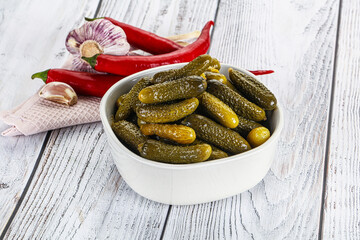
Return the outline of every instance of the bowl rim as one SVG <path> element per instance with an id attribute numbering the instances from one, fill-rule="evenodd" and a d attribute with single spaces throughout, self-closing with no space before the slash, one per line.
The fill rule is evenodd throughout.
<path id="1" fill-rule="evenodd" d="M 268 140 L 260 146 L 253 148 L 248 151 L 224 158 L 196 163 L 186 164 L 175 164 L 159 162 L 147 159 L 141 156 L 136 154 L 130 150 L 124 145 L 119 141 L 115 134 L 112 130 L 110 125 L 109 120 L 106 115 L 105 104 L 114 89 L 116 89 L 118 85 L 124 84 L 124 82 L 131 81 L 141 75 L 156 71 L 166 70 L 171 68 L 185 65 L 186 63 L 177 63 L 175 64 L 166 65 L 144 70 L 128 76 L 122 79 L 116 83 L 111 87 L 108 90 L 102 98 L 100 104 L 100 115 L 102 124 L 106 132 L 108 132 L 107 137 L 111 139 L 120 149 L 130 157 L 135 160 L 143 164 L 149 165 L 153 167 L 175 170 L 204 167 L 227 163 L 234 161 L 246 161 L 247 157 L 249 157 L 260 152 L 264 151 L 272 142 L 276 141 L 279 137 L 284 125 L 283 112 L 281 107 L 279 103 L 277 103 L 277 107 L 273 110 L 277 110 L 279 115 L 279 119 L 275 127 L 274 131 Z M 221 63 L 222 66 L 230 68 L 235 68 L 249 75 L 258 79 L 255 75 L 245 69 L 241 68 L 225 63 Z"/>

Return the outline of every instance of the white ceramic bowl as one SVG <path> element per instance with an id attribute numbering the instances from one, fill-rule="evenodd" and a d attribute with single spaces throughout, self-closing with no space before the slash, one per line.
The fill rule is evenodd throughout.
<path id="1" fill-rule="evenodd" d="M 268 171 L 274 158 L 274 155 L 279 137 L 283 126 L 283 118 L 281 108 L 277 107 L 269 118 L 270 124 L 271 137 L 262 145 L 249 151 L 236 155 L 222 159 L 198 163 L 177 165 L 157 162 L 143 158 L 127 149 L 117 138 L 110 126 L 110 116 L 115 112 L 115 103 L 118 97 L 123 94 L 128 92 L 135 83 L 142 77 L 147 76 L 151 76 L 157 72 L 169 69 L 182 67 L 185 63 L 163 66 L 143 71 L 124 78 L 109 89 L 102 99 L 100 106 L 100 113 L 102 122 L 106 133 L 113 157 L 115 163 L 122 177 L 133 190 L 139 194 L 147 198 L 161 203 L 179 205 L 198 204 L 223 199 L 243 192 L 251 188 L 261 181 Z M 254 77 L 254 75 L 243 69 L 226 64 L 222 64 L 220 72 L 224 74 L 228 77 L 228 68 L 232 68 L 246 73 Z"/>

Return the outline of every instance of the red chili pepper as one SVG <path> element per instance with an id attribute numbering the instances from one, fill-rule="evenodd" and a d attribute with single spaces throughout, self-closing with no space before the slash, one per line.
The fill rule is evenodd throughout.
<path id="1" fill-rule="evenodd" d="M 101 54 L 95 55 L 89 58 L 81 57 L 88 62 L 95 70 L 102 72 L 106 72 L 114 74 L 126 76 L 147 69 L 159 66 L 171 64 L 176 63 L 187 62 L 191 61 L 200 55 L 205 54 L 210 46 L 210 28 L 214 25 L 214 21 L 208 21 L 204 27 L 200 35 L 196 41 L 178 50 L 169 53 L 157 55 L 147 56 L 117 56 Z"/>
<path id="2" fill-rule="evenodd" d="M 87 95 L 99 97 L 102 97 L 110 87 L 123 78 L 122 76 L 112 75 L 99 74 L 86 72 L 81 72 L 62 69 L 50 69 L 45 71 L 36 73 L 31 76 L 31 79 L 38 78 L 42 79 L 45 83 L 56 82 L 63 82 L 68 84 L 74 89 L 77 94 L 82 95 Z"/>
<path id="3" fill-rule="evenodd" d="M 175 51 L 184 47 L 173 41 L 166 38 L 161 37 L 155 34 L 136 27 L 130 25 L 125 23 L 120 22 L 108 17 L 103 17 L 101 18 L 84 18 L 88 21 L 92 21 L 98 19 L 105 19 L 111 22 L 115 25 L 121 27 L 124 31 L 126 35 L 128 43 L 134 47 L 155 55 L 167 53 Z"/>
<path id="4" fill-rule="evenodd" d="M 250 72 L 254 74 L 255 75 L 264 75 L 274 73 L 274 71 L 272 70 L 247 70 Z"/>

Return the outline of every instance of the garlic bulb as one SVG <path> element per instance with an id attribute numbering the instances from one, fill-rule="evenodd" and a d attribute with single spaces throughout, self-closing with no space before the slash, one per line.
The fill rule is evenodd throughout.
<path id="1" fill-rule="evenodd" d="M 74 90 L 71 86 L 65 83 L 59 82 L 51 82 L 43 86 L 39 92 L 39 96 L 42 98 L 55 102 L 68 105 L 70 106 L 76 104 L 78 99 L 77 95 Z"/>
<path id="2" fill-rule="evenodd" d="M 72 64 L 72 70 L 95 72 L 89 64 L 80 57 L 91 57 L 97 54 L 122 55 L 126 55 L 129 51 L 131 45 L 127 42 L 125 32 L 119 27 L 114 25 L 109 21 L 105 19 L 98 19 L 90 22 L 87 22 L 79 28 L 71 31 L 68 35 L 66 39 L 66 47 L 68 51 L 72 54 L 74 58 Z"/>

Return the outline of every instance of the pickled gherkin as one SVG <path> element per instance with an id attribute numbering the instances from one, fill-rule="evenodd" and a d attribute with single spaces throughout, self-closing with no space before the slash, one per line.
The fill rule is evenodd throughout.
<path id="1" fill-rule="evenodd" d="M 209 80 L 208 83 L 207 91 L 215 96 L 225 103 L 230 107 L 239 115 L 246 118 L 256 121 L 261 121 L 266 119 L 266 115 L 264 110 L 255 104 L 249 101 L 238 93 L 216 80 Z"/>
<path id="2" fill-rule="evenodd" d="M 215 120 L 224 126 L 230 128 L 235 128 L 239 124 L 239 120 L 238 117 L 234 111 L 227 105 L 219 99 L 207 92 L 204 92 L 203 94 L 198 97 L 200 104 L 200 108 L 208 115 L 209 115 Z"/>
<path id="3" fill-rule="evenodd" d="M 186 146 L 177 146 L 150 139 L 145 142 L 146 143 L 141 143 L 138 147 L 141 156 L 148 159 L 160 162 L 176 164 L 183 164 L 201 162 L 206 160 L 210 157 L 212 150 L 210 145 L 206 144 L 201 144 Z"/>
<path id="4" fill-rule="evenodd" d="M 139 128 L 133 123 L 125 120 L 121 120 L 113 123 L 112 122 L 111 127 L 115 134 L 120 140 L 121 141 L 131 149 L 137 152 L 138 150 L 138 145 L 145 142 L 148 139 L 141 132 Z"/>
<path id="5" fill-rule="evenodd" d="M 173 124 L 144 124 L 140 126 L 140 130 L 143 134 L 147 136 L 150 135 L 156 135 L 163 138 L 182 144 L 189 144 L 193 142 L 195 140 L 196 136 L 195 131 L 191 128 L 186 126 Z"/>
<path id="6" fill-rule="evenodd" d="M 262 125 L 261 124 L 251 120 L 244 118 L 240 116 L 238 116 L 239 122 L 238 126 L 236 128 L 232 129 L 237 132 L 242 136 L 245 138 L 246 138 L 250 131 L 255 128 L 262 127 Z"/>
<path id="7" fill-rule="evenodd" d="M 155 83 L 162 83 L 162 82 L 175 80 L 183 77 L 195 75 L 199 76 L 206 70 L 207 70 L 210 65 L 212 61 L 212 60 L 211 56 L 204 54 L 206 55 L 201 55 L 196 58 L 181 68 L 179 69 L 174 69 L 174 71 L 170 72 L 166 71 L 165 73 L 163 72 L 156 73 L 153 77 L 152 82 Z"/>
<path id="8" fill-rule="evenodd" d="M 214 58 L 212 58 L 210 64 L 210 66 L 208 67 L 213 68 L 219 70 L 220 70 L 221 66 L 220 61 L 219 63 L 218 59 Z"/>
<path id="9" fill-rule="evenodd" d="M 197 139 L 192 143 L 193 145 L 198 144 L 203 144 L 205 143 L 210 145 L 212 149 L 212 152 L 208 160 L 214 160 L 224 158 L 230 156 L 227 153 L 216 147 L 210 144 L 199 139 Z"/>
<path id="10" fill-rule="evenodd" d="M 263 84 L 253 77 L 239 71 L 229 68 L 229 75 L 231 80 L 237 89 L 247 98 L 251 101 L 255 103 L 266 110 L 271 110 L 275 109 L 277 104 L 277 100 L 272 92 Z"/>
<path id="11" fill-rule="evenodd" d="M 224 127 L 210 119 L 206 117 L 196 114 L 192 114 L 184 119 L 182 122 L 185 126 L 188 126 L 195 130 L 196 136 L 205 141 L 216 146 L 225 151 L 230 153 L 237 154 L 251 149 L 249 144 L 241 135 L 234 131 L 230 129 Z"/>
<path id="12" fill-rule="evenodd" d="M 192 99 L 187 99 L 177 103 L 169 104 L 146 105 L 137 108 L 136 113 L 139 119 L 149 123 L 164 123 L 173 122 L 185 117 L 185 116 L 189 115 L 194 112 L 197 108 L 199 104 L 199 100 L 196 98 L 190 98 Z"/>
<path id="13" fill-rule="evenodd" d="M 237 90 L 233 85 L 226 77 L 226 76 L 220 73 L 218 73 L 210 71 L 205 71 L 204 73 L 206 80 L 213 80 L 211 79 L 217 80 L 226 85 L 233 90 L 237 91 Z"/>
<path id="14" fill-rule="evenodd" d="M 205 71 L 204 74 L 207 80 L 209 80 L 214 79 L 219 81 L 225 84 L 225 82 L 227 82 L 226 76 L 220 73 L 217 73 L 209 71 Z"/>
<path id="15" fill-rule="evenodd" d="M 267 128 L 263 127 L 259 127 L 257 128 L 253 128 L 255 129 L 251 130 L 247 137 L 247 139 L 251 146 L 254 147 L 254 148 L 259 146 L 266 142 L 270 137 L 270 132 Z"/>
<path id="16" fill-rule="evenodd" d="M 125 98 L 127 94 L 125 94 L 121 95 L 117 100 L 116 103 L 116 107 L 119 107 Z"/>
<path id="17" fill-rule="evenodd" d="M 165 82 L 146 87 L 140 91 L 138 97 L 141 102 L 148 104 L 165 102 L 179 99 L 183 99 L 195 97 L 199 95 L 205 91 L 207 85 L 205 80 L 199 76 L 190 76 L 182 78 L 173 81 Z"/>
<path id="18" fill-rule="evenodd" d="M 137 104 L 139 92 L 144 88 L 150 85 L 150 79 L 148 78 L 142 78 L 137 82 L 125 96 L 122 100 L 115 115 L 115 119 L 116 121 L 123 120 L 130 116 L 130 114 L 132 111 L 132 109 L 135 109 Z"/>

